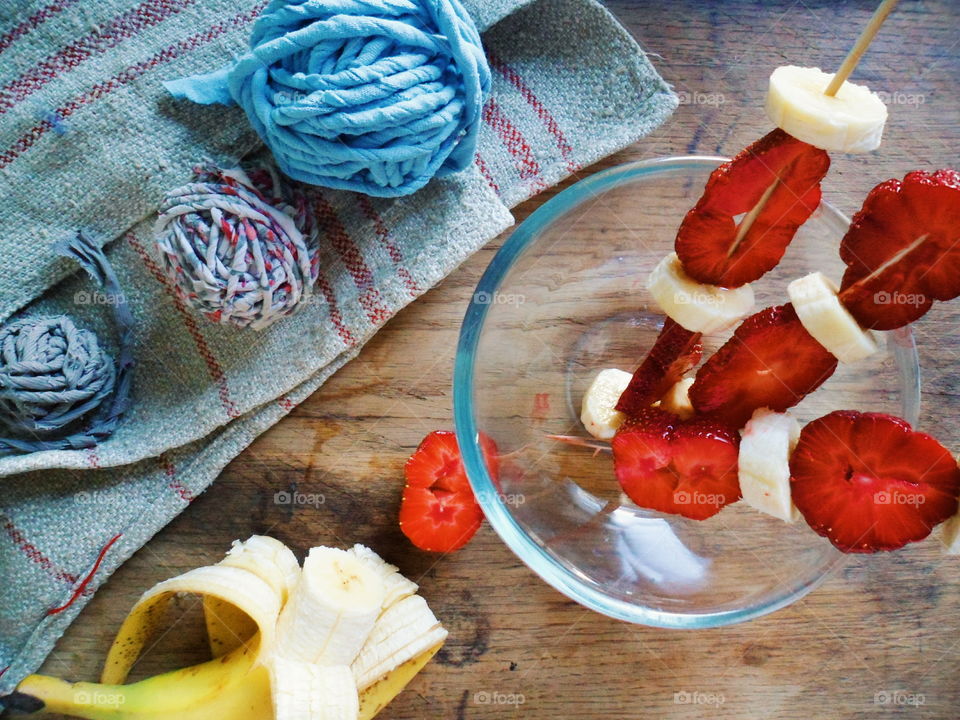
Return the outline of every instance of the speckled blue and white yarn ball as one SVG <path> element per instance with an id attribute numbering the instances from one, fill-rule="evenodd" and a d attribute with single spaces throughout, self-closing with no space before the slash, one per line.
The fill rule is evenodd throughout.
<path id="1" fill-rule="evenodd" d="M 311 295 L 318 271 L 315 247 L 303 234 L 289 212 L 268 202 L 240 170 L 218 173 L 203 172 L 198 181 L 169 192 L 161 206 L 155 229 L 156 240 L 167 273 L 186 302 L 214 322 L 245 328 L 261 329 L 290 314 Z"/>

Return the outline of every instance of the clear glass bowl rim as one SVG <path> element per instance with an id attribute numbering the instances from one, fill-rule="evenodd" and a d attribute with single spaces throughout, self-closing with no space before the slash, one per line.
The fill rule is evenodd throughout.
<path id="1" fill-rule="evenodd" d="M 760 605 L 714 613 L 692 614 L 661 611 L 612 597 L 582 581 L 530 538 L 513 517 L 502 500 L 483 460 L 477 440 L 479 430 L 474 413 L 473 384 L 477 346 L 490 304 L 476 302 L 476 298 L 495 294 L 519 257 L 550 224 L 591 197 L 627 181 L 661 174 L 712 168 L 730 159 L 722 156 L 690 155 L 654 158 L 617 165 L 579 181 L 546 202 L 521 223 L 498 251 L 478 282 L 462 324 L 455 357 L 453 395 L 455 431 L 469 481 L 489 522 L 504 543 L 545 582 L 569 598 L 590 609 L 613 618 L 637 624 L 670 629 L 702 629 L 739 623 L 765 615 L 793 603 L 825 580 L 843 562 L 844 556 L 839 558 L 836 566 L 805 584 L 789 586 L 789 590 Z M 836 208 L 823 201 L 823 206 L 849 222 Z"/>

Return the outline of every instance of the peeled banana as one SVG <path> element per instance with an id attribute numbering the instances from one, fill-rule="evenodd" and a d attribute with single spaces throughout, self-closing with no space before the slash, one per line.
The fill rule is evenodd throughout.
<path id="1" fill-rule="evenodd" d="M 392 700 L 438 651 L 447 634 L 421 597 L 414 595 L 418 587 L 369 549 L 359 544 L 347 551 L 325 548 L 311 549 L 302 572 L 291 550 L 274 539 L 256 536 L 235 546 L 221 564 L 199 568 L 158 584 L 142 596 L 119 629 L 102 674 L 102 683 L 73 683 L 35 674 L 24 679 L 13 694 L 0 699 L 0 706 L 23 713 L 52 712 L 93 720 L 319 720 L 370 720 Z M 232 638 L 214 647 L 215 660 L 127 685 L 122 684 L 148 641 L 162 628 L 166 606 L 179 592 L 202 596 L 209 627 Z"/>
<path id="2" fill-rule="evenodd" d="M 606 441 L 612 440 L 618 429 L 625 419 L 625 415 L 615 409 L 620 397 L 630 382 L 632 377 L 630 373 L 614 368 L 600 371 L 583 396 L 581 407 L 581 420 L 586 430 L 595 438 Z"/>
<path id="3" fill-rule="evenodd" d="M 689 331 L 708 334 L 723 331 L 737 324 L 752 311 L 754 304 L 754 293 L 749 284 L 733 289 L 698 283 L 687 275 L 677 254 L 671 252 L 656 266 L 648 278 L 647 287 L 663 312 Z"/>
<path id="4" fill-rule="evenodd" d="M 779 127 L 794 137 L 824 150 L 854 153 L 866 153 L 880 146 L 888 109 L 879 96 L 864 86 L 845 81 L 834 96 L 825 95 L 825 91 L 834 76 L 816 68 L 783 66 L 776 69 L 770 76 L 766 107 L 767 116 Z"/>
<path id="5" fill-rule="evenodd" d="M 876 332 L 862 328 L 837 298 L 838 287 L 822 272 L 815 272 L 791 282 L 788 286 L 788 295 L 803 326 L 817 341 L 841 362 L 854 363 L 880 350 Z"/>
<path id="6" fill-rule="evenodd" d="M 790 523 L 795 522 L 799 517 L 799 513 L 791 498 L 789 460 L 800 434 L 800 427 L 796 420 L 787 413 L 778 413 L 762 407 L 755 412 L 743 430 L 739 451 L 738 472 L 741 492 L 745 501 L 756 509 Z"/>

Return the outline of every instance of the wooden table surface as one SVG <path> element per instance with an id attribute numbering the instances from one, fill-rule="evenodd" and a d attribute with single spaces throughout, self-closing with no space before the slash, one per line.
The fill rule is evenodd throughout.
<path id="1" fill-rule="evenodd" d="M 960 559 L 944 559 L 934 541 L 894 554 L 852 559 L 815 592 L 788 608 L 746 624 L 706 631 L 668 631 L 620 623 L 583 609 L 536 578 L 485 525 L 467 549 L 441 560 L 410 548 L 396 523 L 404 460 L 427 431 L 451 426 L 451 373 L 459 322 L 476 281 L 504 238 L 498 238 L 431 292 L 394 318 L 353 362 L 232 463 L 213 487 L 118 571 L 63 637 L 43 671 L 75 679 L 94 679 L 116 629 L 139 593 L 164 578 L 218 560 L 234 538 L 269 532 L 301 552 L 315 544 L 369 543 L 415 580 L 452 633 L 443 652 L 386 711 L 383 718 L 626 718 L 695 717 L 764 718 L 958 717 L 960 713 Z M 770 2 L 673 0 L 669 3 L 610 0 L 608 6 L 628 26 L 684 100 L 674 117 L 649 138 L 578 175 L 629 160 L 687 153 L 733 154 L 769 129 L 762 108 L 768 73 L 782 64 L 837 66 L 872 10 L 873 3 L 808 0 Z M 891 112 L 881 151 L 868 156 L 835 156 L 824 195 L 849 215 L 875 183 L 917 168 L 960 167 L 960 2 L 903 0 L 854 76 L 887 96 Z M 955 449 L 960 448 L 959 304 L 937 308 L 916 327 L 925 381 L 922 424 Z M 204 658 L 197 620 L 185 607 L 180 627 L 139 664 L 140 676 Z M 277 506 L 273 493 L 291 487 L 326 497 L 321 508 Z M 553 190 L 516 208 L 518 222 L 557 191 Z"/>

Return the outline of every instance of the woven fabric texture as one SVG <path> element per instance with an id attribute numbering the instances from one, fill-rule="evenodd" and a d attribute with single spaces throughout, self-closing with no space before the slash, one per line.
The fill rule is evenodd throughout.
<path id="1" fill-rule="evenodd" d="M 218 66 L 241 48 L 260 4 L 246 0 L 57 0 L 21 2 L 14 18 L 0 8 L 0 192 L 7 200 L 0 204 L 0 314 L 67 314 L 102 338 L 111 338 L 108 313 L 55 256 L 54 244 L 80 227 L 111 243 L 107 250 L 136 323 L 133 408 L 112 438 L 93 450 L 45 452 L 0 460 L 0 695 L 40 664 L 68 623 L 111 572 L 203 491 L 233 457 L 346 363 L 384 322 L 513 222 L 508 208 L 652 131 L 674 110 L 676 99 L 629 35 L 593 0 L 482 1 L 464 3 L 480 25 L 493 76 L 493 92 L 484 106 L 477 155 L 466 171 L 432 182 L 414 196 L 393 200 L 329 190 L 317 191 L 311 205 L 322 227 L 319 275 L 312 297 L 299 312 L 259 332 L 211 324 L 181 302 L 162 271 L 151 233 L 163 192 L 189 181 L 193 167 L 207 160 L 229 165 L 255 147 L 255 138 L 239 109 L 197 106 L 167 98 L 160 81 Z M 88 577 L 102 549 L 116 537 L 94 575 Z"/>

